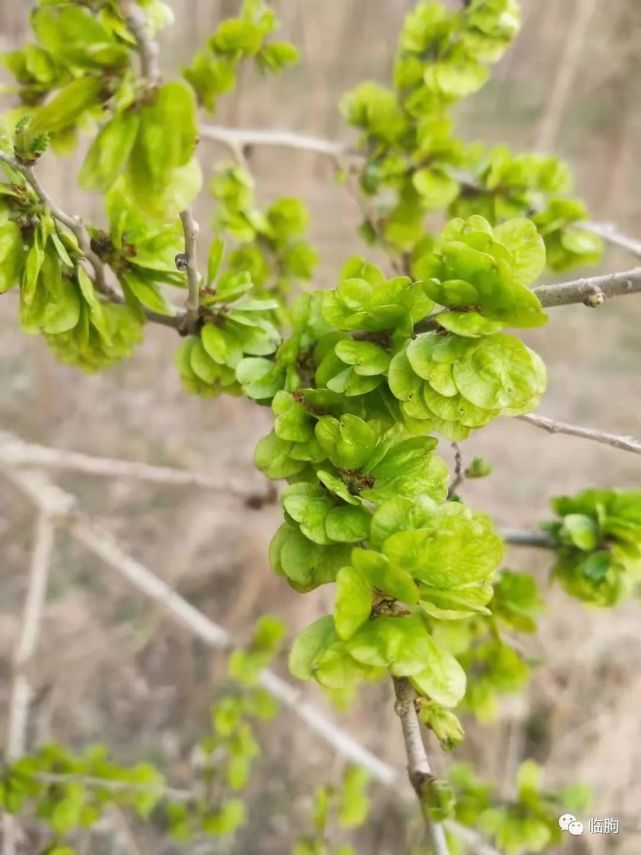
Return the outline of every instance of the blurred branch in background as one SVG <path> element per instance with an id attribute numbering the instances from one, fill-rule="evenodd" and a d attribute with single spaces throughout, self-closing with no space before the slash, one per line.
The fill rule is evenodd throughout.
<path id="1" fill-rule="evenodd" d="M 67 517 L 67 530 L 75 539 L 125 578 L 148 598 L 160 604 L 170 616 L 209 647 L 221 650 L 232 650 L 239 644 L 230 633 L 192 605 L 146 567 L 123 551 L 109 534 L 98 525 L 77 514 L 75 497 L 59 489 L 40 472 L 3 471 L 4 475 L 34 503 L 40 514 L 33 560 L 28 609 L 31 616 L 26 622 L 21 649 L 32 655 L 44 603 L 44 594 L 53 543 L 52 520 Z M 304 723 L 333 750 L 346 759 L 363 767 L 378 782 L 396 789 L 401 780 L 396 770 L 372 753 L 345 731 L 335 725 L 309 702 L 303 700 L 301 692 L 268 668 L 259 674 L 259 683 Z M 423 747 L 420 757 L 417 739 L 422 743 L 415 711 L 406 709 L 407 694 L 402 693 L 399 697 L 399 709 L 407 742 L 409 737 L 408 761 L 410 773 L 416 776 L 425 771 L 429 774 L 429 764 Z M 481 836 L 455 822 L 446 822 L 445 826 L 467 844 L 474 846 L 478 855 L 498 855 L 497 851 L 485 842 Z M 436 855 L 445 855 L 449 852 L 442 828 L 433 824 Z M 20 734 L 25 732 L 28 714 L 29 693 L 20 707 Z M 181 801 L 189 797 L 189 792 L 171 788 L 170 793 Z M 13 825 L 13 818 L 4 813 L 5 828 Z M 22 751 L 22 736 L 16 743 L 16 749 Z M 5 841 L 12 839 L 4 829 Z M 14 855 L 9 848 L 2 855 Z M 93 781 L 89 780 L 85 784 L 90 787 Z"/>
<path id="2" fill-rule="evenodd" d="M 298 133 L 292 131 L 233 128 L 203 124 L 200 129 L 202 138 L 222 145 L 229 149 L 234 158 L 241 163 L 245 163 L 247 149 L 254 147 L 269 147 L 291 149 L 327 157 L 338 165 L 343 166 L 343 160 L 348 157 L 357 159 L 362 156 L 348 144 Z M 583 228 L 597 235 L 606 241 L 641 258 L 641 241 L 620 231 L 614 224 L 588 221 L 581 224 Z M 454 178 L 469 186 L 476 186 L 473 177 L 463 174 L 456 174 Z"/>
<path id="3" fill-rule="evenodd" d="M 535 147 L 539 150 L 546 153 L 552 150 L 556 144 L 569 95 L 581 61 L 585 54 L 584 47 L 590 21 L 597 6 L 598 0 L 574 0 L 574 5 L 571 29 L 565 40 L 563 50 L 557 68 L 554 85 L 547 101 L 537 136 Z"/>

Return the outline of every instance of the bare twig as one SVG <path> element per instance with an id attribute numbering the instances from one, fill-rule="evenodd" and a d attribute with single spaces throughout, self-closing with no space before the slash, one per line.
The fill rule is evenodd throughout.
<path id="1" fill-rule="evenodd" d="M 597 0 L 575 0 L 571 26 L 560 60 L 551 92 L 546 101 L 546 108 L 537 137 L 537 149 L 548 153 L 554 146 L 560 129 L 566 103 L 581 60 L 585 55 L 583 47 L 589 24 L 597 4 Z"/>
<path id="2" fill-rule="evenodd" d="M 581 222 L 581 227 L 586 229 L 611 244 L 620 247 L 641 258 L 641 240 L 634 238 L 623 233 L 613 223 L 585 222 Z"/>
<path id="3" fill-rule="evenodd" d="M 32 695 L 32 691 L 27 675 L 27 669 L 37 647 L 50 567 L 54 535 L 54 526 L 51 513 L 41 510 L 38 515 L 34 545 L 29 573 L 28 584 L 21 624 L 21 632 L 15 652 L 14 666 L 15 674 L 9 708 L 6 748 L 7 758 L 10 762 L 19 758 L 24 752 L 29 707 Z"/>
<path id="4" fill-rule="evenodd" d="M 92 789 L 100 789 L 116 793 L 142 793 L 157 794 L 161 798 L 177 802 L 188 802 L 196 798 L 197 794 L 189 790 L 170 787 L 164 785 L 146 784 L 75 774 L 51 773 L 38 772 L 33 776 L 35 780 L 47 784 L 73 785 L 79 784 Z"/>
<path id="5" fill-rule="evenodd" d="M 54 540 L 55 508 L 42 506 L 39 510 L 35 533 L 34 549 L 32 553 L 20 632 L 14 656 L 14 677 L 9 704 L 5 750 L 6 761 L 10 763 L 19 759 L 25 753 L 29 710 L 33 694 L 33 690 L 27 675 L 28 668 L 37 648 L 45 602 Z M 13 855 L 17 850 L 18 827 L 13 817 L 5 812 L 2 823 L 3 835 L 3 855 Z M 57 509 L 65 513 L 70 505 L 66 502 Z"/>
<path id="6" fill-rule="evenodd" d="M 218 143 L 226 147 L 237 157 L 239 152 L 244 153 L 245 149 L 252 146 L 273 147 L 279 147 L 308 152 L 317 154 L 335 159 L 349 153 L 349 146 L 342 143 L 288 131 L 226 128 L 221 126 L 201 125 L 200 134 L 202 138 Z"/>
<path id="7" fill-rule="evenodd" d="M 233 649 L 239 644 L 226 630 L 190 604 L 168 585 L 143 565 L 122 551 L 109 534 L 94 524 L 72 515 L 69 521 L 70 533 L 87 548 L 103 560 L 149 598 L 162 605 L 175 620 L 210 647 L 223 650 Z M 303 700 L 301 690 L 293 686 L 269 669 L 265 669 L 260 676 L 261 685 L 300 719 L 328 745 L 351 762 L 361 765 L 379 782 L 398 789 L 399 775 L 395 769 L 370 752 L 349 734 L 331 722 L 309 702 Z M 63 496 L 71 503 L 72 497 L 60 490 L 39 473 L 11 473 L 7 476 L 38 506 L 47 510 L 57 507 Z M 455 823 L 446 823 L 453 833 L 461 833 L 466 840 L 475 840 L 480 854 L 487 855 L 499 855 L 495 850 L 484 842 L 482 836 Z"/>
<path id="8" fill-rule="evenodd" d="M 641 293 L 641 267 L 636 267 L 622 272 L 591 277 L 555 284 L 539 286 L 533 290 L 544 307 L 555 307 L 569 304 L 582 303 L 594 308 L 602 304 L 607 299 L 613 297 Z"/>
<path id="9" fill-rule="evenodd" d="M 168 585 L 140 563 L 123 552 L 111 537 L 94 524 L 80 521 L 72 525 L 71 532 L 81 543 L 129 581 L 135 587 L 151 599 L 161 604 L 174 619 L 211 647 L 217 649 L 232 649 L 238 644 L 229 633 L 189 603 Z M 360 764 L 382 783 L 391 784 L 397 780 L 397 772 L 354 740 L 351 736 L 328 720 L 311 704 L 302 699 L 300 690 L 292 686 L 270 670 L 264 670 L 259 677 L 261 685 L 284 705 L 290 709 L 326 742 L 352 762 Z"/>
<path id="10" fill-rule="evenodd" d="M 535 414 L 527 414 L 517 417 L 521 420 L 527 422 L 552 434 L 563 434 L 587 439 L 637 454 L 641 454 L 641 441 L 632 438 L 578 425 L 558 421 Z"/>
<path id="11" fill-rule="evenodd" d="M 455 462 L 454 477 L 449 487 L 447 496 L 448 500 L 454 497 L 457 489 L 464 480 L 465 476 L 463 469 L 463 459 L 461 449 L 457 442 L 452 442 L 451 445 L 454 450 L 455 455 L 454 458 Z"/>
<path id="12" fill-rule="evenodd" d="M 542 532 L 520 530 L 509 528 L 501 528 L 500 533 L 504 540 L 511 545 L 551 549 L 553 545 L 548 535 Z"/>
<path id="13" fill-rule="evenodd" d="M 28 443 L 9 433 L 0 432 L 0 467 L 23 468 L 28 467 L 57 470 L 70 470 L 95 476 L 129 478 L 153 483 L 180 486 L 193 486 L 247 499 L 254 500 L 268 495 L 268 489 L 261 490 L 258 486 L 245 483 L 242 479 L 231 476 L 216 478 L 196 472 L 163 466 L 155 466 L 135 461 L 108 458 L 67 451 L 33 443 Z"/>
<path id="14" fill-rule="evenodd" d="M 430 837 L 434 855 L 449 855 L 449 850 L 443 826 L 430 820 L 424 805 L 425 789 L 434 778 L 421 734 L 420 725 L 415 707 L 415 691 L 407 678 L 393 678 L 396 701 L 395 709 L 401 721 L 407 758 L 407 769 L 410 782 L 419 800 Z"/>
<path id="15" fill-rule="evenodd" d="M 187 209 L 180 214 L 185 240 L 184 267 L 181 258 L 180 269 L 186 269 L 188 281 L 188 296 L 185 304 L 186 312 L 183 319 L 183 331 L 188 332 L 193 331 L 198 320 L 199 314 L 201 277 L 198 270 L 197 259 L 197 239 L 199 231 L 199 225 L 195 220 L 191 211 Z"/>
<path id="16" fill-rule="evenodd" d="M 253 129 L 242 129 L 219 126 L 203 125 L 201 129 L 201 137 L 227 147 L 238 161 L 244 162 L 246 149 L 252 146 L 279 147 L 302 151 L 327 157 L 335 162 L 348 156 L 361 159 L 364 155 L 356 150 L 349 144 L 288 131 Z M 623 233 L 611 224 L 585 221 L 580 223 L 580 227 L 601 237 L 608 242 L 641 257 L 641 241 Z M 480 189 L 473 176 L 454 170 L 451 177 L 473 190 Z"/>
<path id="17" fill-rule="evenodd" d="M 145 12 L 137 3 L 130 0 L 121 0 L 121 6 L 124 18 L 128 27 L 136 41 L 140 62 L 141 75 L 152 89 L 160 84 L 161 76 L 159 64 L 159 47 L 157 42 L 152 38 Z"/>

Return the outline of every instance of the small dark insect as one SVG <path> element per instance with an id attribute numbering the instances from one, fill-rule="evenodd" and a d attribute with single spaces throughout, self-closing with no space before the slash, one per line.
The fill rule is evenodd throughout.
<path id="1" fill-rule="evenodd" d="M 188 262 L 187 257 L 185 253 L 180 253 L 175 256 L 175 264 L 177 269 L 181 272 L 186 272 L 188 267 Z"/>

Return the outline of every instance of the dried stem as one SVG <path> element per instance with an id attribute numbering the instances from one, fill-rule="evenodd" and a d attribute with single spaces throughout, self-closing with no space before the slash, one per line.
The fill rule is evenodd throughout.
<path id="1" fill-rule="evenodd" d="M 641 454 L 641 441 L 632 438 L 578 425 L 558 421 L 535 414 L 526 414 L 517 418 L 553 434 L 564 434 L 594 441 L 637 454 Z"/>
<path id="2" fill-rule="evenodd" d="M 238 129 L 208 125 L 201 125 L 200 134 L 202 138 L 218 143 L 226 147 L 237 157 L 239 151 L 244 153 L 245 149 L 252 146 L 277 147 L 309 152 L 335 159 L 349 153 L 349 147 L 342 143 L 288 131 L 280 131 L 249 129 Z"/>
<path id="3" fill-rule="evenodd" d="M 424 789 L 434 777 L 422 738 L 420 725 L 415 706 L 415 691 L 407 678 L 393 678 L 396 701 L 395 709 L 401 721 L 407 760 L 407 769 L 410 782 L 419 800 L 430 838 L 434 855 L 449 855 L 449 850 L 443 826 L 430 820 L 424 805 Z"/>

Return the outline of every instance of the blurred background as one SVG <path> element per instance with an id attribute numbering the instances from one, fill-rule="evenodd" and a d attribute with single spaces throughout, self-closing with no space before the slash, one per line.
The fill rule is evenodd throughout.
<path id="1" fill-rule="evenodd" d="M 179 783 L 187 773 L 191 746 L 207 726 L 209 705 L 223 687 L 224 662 L 171 623 L 164 614 L 60 534 L 40 651 L 29 675 L 37 690 L 29 735 L 32 745 L 52 738 L 78 747 L 105 740 L 119 760 L 154 759 Z M 504 701 L 500 718 L 486 728 L 466 720 L 467 740 L 454 759 L 469 759 L 509 793 L 518 763 L 529 755 L 542 763 L 551 787 L 582 779 L 596 791 L 591 816 L 622 818 L 620 834 L 577 838 L 566 852 L 636 855 L 641 851 L 641 738 L 641 635 L 638 602 L 607 611 L 589 611 L 546 582 L 546 557 L 529 549 L 510 552 L 507 566 L 532 571 L 542 581 L 548 606 L 539 638 L 525 641 L 528 653 L 542 662 L 525 696 Z M 578 193 L 588 202 L 593 219 L 614 221 L 628 233 L 641 238 L 641 57 L 641 4 L 636 0 L 523 0 L 524 31 L 486 88 L 458 111 L 459 126 L 464 137 L 536 149 L 544 135 L 575 170 Z M 149 328 L 145 343 L 129 362 L 93 377 L 56 363 L 42 340 L 25 336 L 17 329 L 15 293 L 0 300 L 0 426 L 26 439 L 70 450 L 192 468 L 212 475 L 232 474 L 256 481 L 251 462 L 256 441 L 270 429 L 270 412 L 235 399 L 199 400 L 183 393 L 172 359 L 178 341 L 169 329 Z M 272 611 L 288 621 L 290 636 L 331 607 L 332 591 L 321 589 L 301 598 L 267 567 L 267 545 L 281 518 L 276 505 L 252 512 L 232 497 L 195 490 L 60 474 L 56 480 L 80 496 L 83 510 L 98 517 L 127 549 L 228 630 L 245 638 L 258 615 Z M 352 139 L 336 107 L 341 93 L 365 78 L 386 81 L 403 14 L 414 4 L 409 0 L 276 0 L 282 33 L 302 50 L 301 66 L 277 78 L 262 79 L 247 67 L 235 94 L 222 99 L 214 122 L 234 126 L 288 129 L 344 140 Z M 641 298 L 616 299 L 596 312 L 577 305 L 553 310 L 549 326 L 526 337 L 549 365 L 549 389 L 539 410 L 543 415 L 641 436 Z M 494 476 L 461 489 L 465 500 L 492 513 L 501 525 L 531 528 L 548 515 L 548 497 L 592 486 L 640 487 L 641 459 L 594 443 L 548 435 L 524 423 L 502 418 L 462 445 L 465 460 L 481 454 L 494 463 Z M 342 762 L 285 712 L 261 734 L 265 755 L 258 761 L 251 787 L 249 824 L 230 845 L 210 843 L 204 851 L 281 855 L 307 827 L 306 813 L 314 784 L 338 779 Z M 343 261 L 362 248 L 355 231 L 360 217 L 355 202 L 334 180 L 330 166 L 313 155 L 282 150 L 257 150 L 250 154 L 261 201 L 296 193 L 312 210 L 311 235 L 322 257 L 314 285 L 333 288 Z M 0 723 L 4 720 L 33 532 L 34 509 L 0 477 Z M 388 762 L 402 768 L 404 759 L 388 686 L 369 688 L 346 715 L 327 710 Z M 164 38 L 163 63 L 168 73 L 185 61 L 221 18 L 237 13 L 240 0 L 170 0 L 178 23 Z M 366 855 L 396 855 L 409 819 L 398 793 L 374 789 L 377 810 L 357 841 Z M 76 155 L 61 161 L 51 155 L 38 169 L 44 185 L 66 208 L 100 220 L 99 202 L 75 189 Z M 10 48 L 26 39 L 29 2 L 0 1 L 1 48 Z M 549 102 L 570 42 L 576 46 L 569 92 L 550 128 Z M 160 844 L 152 828 L 136 829 L 141 852 L 165 855 L 192 850 Z M 634 267 L 634 258 L 609 248 L 602 269 Z M 208 171 L 229 152 L 203 142 L 201 158 Z M 212 208 L 205 192 L 197 215 L 206 234 Z M 326 705 L 316 688 L 303 689 L 323 709 Z M 452 761 L 433 749 L 437 768 Z M 440 452 L 451 462 L 453 454 L 445 441 Z"/>

